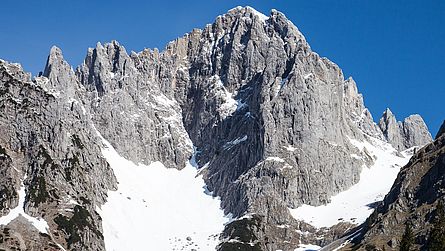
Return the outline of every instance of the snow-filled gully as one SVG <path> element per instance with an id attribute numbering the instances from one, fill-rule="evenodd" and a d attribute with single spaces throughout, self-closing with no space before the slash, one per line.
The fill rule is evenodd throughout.
<path id="1" fill-rule="evenodd" d="M 219 242 L 218 238 L 229 218 L 226 217 L 220 207 L 220 199 L 205 194 L 205 184 L 201 176 L 197 176 L 197 169 L 192 165 L 193 161 L 189 162 L 183 170 L 167 168 L 160 162 L 154 162 L 147 166 L 141 164 L 137 165 L 120 156 L 110 144 L 101 137 L 105 146 L 102 152 L 115 173 L 118 183 L 118 191 L 108 191 L 108 200 L 102 207 L 97 209 L 103 220 L 103 229 L 106 249 L 110 251 L 145 250 L 214 250 Z"/>
<path id="2" fill-rule="evenodd" d="M 399 155 L 395 149 L 389 144 L 378 139 L 370 138 L 369 141 L 361 142 L 350 138 L 350 142 L 361 151 L 366 151 L 376 158 L 374 164 L 370 167 L 364 166 L 360 176 L 359 182 L 348 189 L 332 197 L 330 203 L 320 206 L 303 205 L 295 209 L 289 209 L 292 216 L 297 219 L 313 225 L 317 228 L 330 227 L 335 225 L 340 222 L 350 222 L 356 224 L 362 224 L 374 210 L 372 205 L 382 200 L 390 189 L 400 170 L 400 168 L 406 164 L 411 156 L 412 149 L 408 149 Z M 297 250 L 301 251 L 308 250 L 318 250 L 317 246 L 310 245 L 301 245 Z"/>

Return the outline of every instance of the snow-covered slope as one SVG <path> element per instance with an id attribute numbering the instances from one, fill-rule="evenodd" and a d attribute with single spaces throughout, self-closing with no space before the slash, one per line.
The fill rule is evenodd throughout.
<path id="1" fill-rule="evenodd" d="M 360 181 L 349 189 L 332 197 L 330 203 L 326 205 L 316 207 L 308 205 L 303 205 L 295 209 L 289 209 L 293 217 L 299 220 L 302 220 L 318 228 L 326 227 L 330 227 L 342 221 L 345 221 L 358 224 L 364 222 L 368 216 L 372 213 L 375 203 L 382 200 L 391 187 L 401 167 L 407 163 L 413 150 L 407 150 L 399 154 L 390 144 L 374 138 L 370 138 L 369 141 L 360 142 L 350 138 L 351 143 L 363 152 L 367 152 L 374 160 L 374 164 L 369 168 L 365 166 L 362 171 L 360 177 Z"/>
<path id="2" fill-rule="evenodd" d="M 154 162 L 148 166 L 135 164 L 120 156 L 108 142 L 104 140 L 105 147 L 102 152 L 112 168 L 118 181 L 118 191 L 109 191 L 107 203 L 101 209 L 97 209 L 103 220 L 103 226 L 106 250 L 111 251 L 148 250 L 194 250 L 214 250 L 218 242 L 218 238 L 228 220 L 220 208 L 220 200 L 205 194 L 205 184 L 201 177 L 197 175 L 197 169 L 190 162 L 183 170 L 169 169 L 159 162 Z"/>

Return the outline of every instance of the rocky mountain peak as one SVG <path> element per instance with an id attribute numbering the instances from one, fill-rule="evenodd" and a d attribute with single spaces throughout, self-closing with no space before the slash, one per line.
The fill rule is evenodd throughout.
<path id="1" fill-rule="evenodd" d="M 404 119 L 402 123 L 402 130 L 405 137 L 405 147 L 420 146 L 426 145 L 432 141 L 432 137 L 422 117 L 418 114 L 413 114 Z"/>
<path id="2" fill-rule="evenodd" d="M 77 79 L 71 66 L 65 60 L 62 53 L 61 49 L 55 46 L 53 46 L 50 51 L 43 74 L 43 77 L 45 77 L 50 81 L 42 81 L 42 79 L 37 78 L 37 83 L 46 89 L 52 92 L 64 95 L 67 97 L 74 97 L 76 87 L 73 85 L 77 85 Z"/>
<path id="3" fill-rule="evenodd" d="M 8 74 L 17 79 L 25 82 L 29 82 L 31 79 L 31 74 L 29 73 L 24 72 L 22 67 L 21 64 L 15 63 L 11 63 L 0 59 L 0 66 L 3 67 L 4 67 L 4 69 Z"/>
<path id="4" fill-rule="evenodd" d="M 57 46 L 53 46 L 50 50 L 49 57 L 48 55 L 47 61 L 43 74 L 44 77 L 50 78 L 58 75 L 63 71 L 70 70 L 71 66 L 64 60 L 62 52 Z"/>
<path id="5" fill-rule="evenodd" d="M 398 121 L 394 115 L 388 107 L 383 114 L 378 124 L 383 133 L 385 139 L 397 149 L 401 151 L 409 148 L 415 146 L 422 146 L 432 141 L 432 138 L 425 123 L 420 115 L 415 114 L 405 118 L 403 122 Z"/>
<path id="6" fill-rule="evenodd" d="M 312 51 L 302 33 L 280 12 L 273 9 L 268 17 L 249 7 L 235 7 L 201 30 L 197 29 L 169 43 L 164 51 L 152 50 L 128 54 L 125 48 L 116 41 L 89 48 L 84 61 L 74 72 L 57 47 L 51 48 L 43 76 L 37 83 L 62 95 L 63 99 L 46 91 L 31 89 L 29 96 L 36 96 L 29 102 L 40 110 L 38 117 L 25 101 L 22 106 L 31 116 L 17 116 L 16 104 L 10 106 L 6 126 L 26 124 L 27 133 L 17 138 L 16 133 L 24 130 L 20 127 L 5 130 L 14 133 L 3 138 L 5 142 L 13 137 L 25 141 L 37 138 L 39 144 L 33 142 L 34 151 L 27 155 L 31 163 L 36 157 L 43 160 L 35 165 L 33 186 L 41 181 L 35 178 L 42 177 L 49 185 L 67 187 L 63 195 L 83 194 L 93 202 L 84 207 L 91 212 L 105 200 L 105 191 L 116 186 L 111 171 L 101 156 L 97 132 L 109 142 L 120 156 L 137 163 L 149 164 L 158 161 L 170 168 L 182 169 L 195 151 L 195 158 L 206 183 L 206 188 L 221 199 L 221 207 L 236 218 L 253 214 L 263 227 L 238 226 L 243 220 L 250 221 L 249 217 L 235 219 L 227 229 L 237 228 L 237 232 L 249 232 L 255 240 L 248 240 L 243 244 L 250 249 L 250 243 L 260 243 L 265 250 L 292 250 L 305 237 L 294 229 L 309 228 L 294 218 L 289 212 L 303 204 L 315 206 L 328 203 L 332 196 L 356 184 L 360 178 L 361 168 L 373 161 L 366 150 L 360 150 L 354 142 L 363 142 L 372 137 L 386 140 L 400 151 L 414 145 L 422 145 L 431 138 L 422 119 L 416 114 L 399 123 L 390 110 L 386 110 L 377 127 L 353 79 L 345 79 L 341 70 L 336 64 Z M 77 249 L 86 243 L 101 246 L 103 242 L 87 236 L 78 238 Z M 15 84 L 17 91 L 23 83 L 16 80 Z M 51 203 L 58 203 L 59 199 L 53 196 Z M 93 219 L 100 226 L 101 218 Z M 74 233 L 66 233 L 67 240 Z M 88 189 L 81 190 L 84 183 Z M 35 134 L 36 128 L 42 131 Z"/>
<path id="7" fill-rule="evenodd" d="M 224 15 L 232 15 L 238 17 L 243 17 L 254 18 L 254 17 L 259 19 L 264 22 L 269 18 L 269 17 L 262 13 L 249 6 L 241 7 L 243 6 L 238 6 L 236 7 L 231 9 Z"/>
<path id="8" fill-rule="evenodd" d="M 99 42 L 97 43 L 95 48 L 89 48 L 83 64 L 76 69 L 76 74 L 80 82 L 89 90 L 95 90 L 99 96 L 103 96 L 105 92 L 124 87 L 118 80 L 117 82 L 112 79 L 122 79 L 134 68 L 131 60 L 124 47 L 115 40 L 111 42 L 103 45 Z"/>

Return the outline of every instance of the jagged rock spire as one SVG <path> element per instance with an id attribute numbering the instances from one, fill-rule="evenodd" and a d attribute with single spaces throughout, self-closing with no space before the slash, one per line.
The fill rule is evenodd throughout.
<path id="1" fill-rule="evenodd" d="M 74 97 L 75 90 L 75 86 L 78 82 L 73 70 L 71 66 L 66 62 L 64 58 L 61 50 L 57 46 L 53 46 L 50 51 L 44 71 L 43 76 L 44 77 L 48 78 L 49 81 L 37 81 L 41 84 L 46 88 L 60 93 L 69 97 Z"/>
<path id="2" fill-rule="evenodd" d="M 416 114 L 408 116 L 410 117 L 405 118 L 403 122 L 397 121 L 395 116 L 388 107 L 383 114 L 378 124 L 383 133 L 386 140 L 391 144 L 398 150 L 404 150 L 414 146 L 422 146 L 432 141 L 432 138 L 425 123 L 420 115 Z"/>

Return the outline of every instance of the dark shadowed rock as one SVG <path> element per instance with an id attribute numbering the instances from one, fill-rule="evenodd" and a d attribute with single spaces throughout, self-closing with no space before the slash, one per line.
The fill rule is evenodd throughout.
<path id="1" fill-rule="evenodd" d="M 438 131 L 435 137 L 435 139 L 437 139 L 442 136 L 445 132 L 445 121 L 444 121 Z"/>

